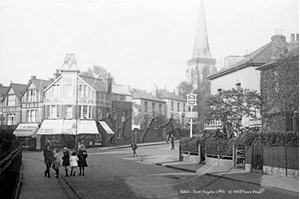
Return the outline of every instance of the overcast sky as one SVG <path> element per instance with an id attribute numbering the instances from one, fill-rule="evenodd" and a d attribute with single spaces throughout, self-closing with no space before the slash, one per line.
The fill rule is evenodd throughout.
<path id="1" fill-rule="evenodd" d="M 75 53 L 79 70 L 84 71 L 96 64 L 102 66 L 112 73 L 116 83 L 151 91 L 155 84 L 160 88 L 167 87 L 171 92 L 180 82 L 185 80 L 185 71 L 187 67 L 187 61 L 191 58 L 196 34 L 196 28 L 199 11 L 200 0 L 78 0 L 19 0 L 0 0 L 0 83 L 8 86 L 10 82 L 27 84 L 31 76 L 35 75 L 41 79 L 47 79 L 53 76 L 55 69 L 61 69 L 66 53 Z M 275 29 L 281 29 L 289 42 L 291 33 L 299 33 L 299 0 L 204 0 L 208 37 L 212 56 L 216 59 L 218 67 L 222 64 L 222 60 L 229 55 L 243 55 L 264 45 L 270 41 Z"/>

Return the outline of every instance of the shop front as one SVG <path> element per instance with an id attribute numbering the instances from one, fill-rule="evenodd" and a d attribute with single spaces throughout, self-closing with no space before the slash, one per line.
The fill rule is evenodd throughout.
<path id="1" fill-rule="evenodd" d="M 37 123 L 35 124 L 31 124 L 33 123 L 27 124 L 21 124 L 23 123 L 19 124 L 13 133 L 17 138 L 19 140 L 22 142 L 22 146 L 24 150 L 37 150 L 41 149 L 41 136 L 36 134 L 39 128 Z"/>

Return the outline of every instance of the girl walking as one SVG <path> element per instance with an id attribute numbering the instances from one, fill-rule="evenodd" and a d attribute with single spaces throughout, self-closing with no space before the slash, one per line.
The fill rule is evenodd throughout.
<path id="1" fill-rule="evenodd" d="M 54 177 L 59 177 L 59 167 L 61 167 L 61 161 L 59 157 L 58 156 L 59 149 L 57 148 L 55 148 L 53 152 L 53 163 L 52 167 L 56 172 L 56 176 Z"/>
<path id="2" fill-rule="evenodd" d="M 74 152 L 76 151 L 72 152 L 70 159 L 70 162 L 71 172 L 70 176 L 73 176 L 71 175 L 75 176 L 76 170 L 76 168 L 78 165 L 77 161 L 79 160 L 77 156 L 76 157 L 76 152 Z M 73 174 L 73 170 L 74 168 L 74 172 Z"/>
<path id="3" fill-rule="evenodd" d="M 68 166 L 70 166 L 70 156 L 69 151 L 67 147 L 64 147 L 63 150 L 63 158 L 62 156 L 63 161 L 62 166 L 66 167 L 65 168 L 65 175 L 67 178 L 68 174 Z"/>
<path id="4" fill-rule="evenodd" d="M 44 162 L 46 166 L 46 171 L 44 172 L 45 176 L 46 177 L 51 178 L 50 173 L 50 169 L 52 164 L 53 158 L 53 150 L 52 152 L 51 147 L 49 143 L 48 142 L 45 146 L 45 148 L 43 152 L 44 160 Z"/>
<path id="5" fill-rule="evenodd" d="M 79 160 L 78 161 L 79 171 L 79 175 L 84 175 L 84 168 L 88 166 L 87 163 L 86 159 L 88 156 L 85 146 L 82 143 L 79 148 L 79 150 L 77 156 Z"/>

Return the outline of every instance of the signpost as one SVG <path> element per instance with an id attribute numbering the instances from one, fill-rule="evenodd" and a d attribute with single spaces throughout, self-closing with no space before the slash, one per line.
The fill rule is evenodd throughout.
<path id="1" fill-rule="evenodd" d="M 189 117 L 190 119 L 190 137 L 192 137 L 193 120 L 193 118 L 198 118 L 198 112 L 193 112 L 193 107 L 197 105 L 196 100 L 197 95 L 192 93 L 192 91 L 190 95 L 189 93 L 187 96 L 187 104 L 190 108 L 190 112 L 188 112 L 186 113 L 186 117 L 191 116 Z"/>

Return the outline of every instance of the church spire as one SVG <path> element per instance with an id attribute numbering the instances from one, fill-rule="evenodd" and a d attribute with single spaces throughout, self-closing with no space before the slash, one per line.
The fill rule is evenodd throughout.
<path id="1" fill-rule="evenodd" d="M 205 15 L 204 9 L 203 0 L 200 0 L 200 4 L 199 15 L 198 20 L 197 29 L 194 47 L 192 58 L 192 59 L 197 58 L 211 58 L 211 55 L 208 40 L 206 24 Z"/>

